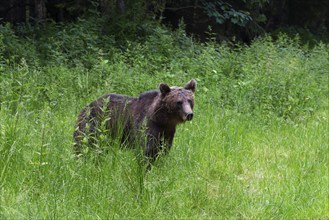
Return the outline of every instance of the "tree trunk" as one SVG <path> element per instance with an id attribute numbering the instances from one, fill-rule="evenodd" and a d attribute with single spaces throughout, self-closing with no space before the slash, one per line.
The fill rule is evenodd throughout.
<path id="1" fill-rule="evenodd" d="M 28 23 L 30 18 L 30 0 L 26 0 L 25 11 L 25 22 Z"/>
<path id="2" fill-rule="evenodd" d="M 10 0 L 9 7 L 10 8 L 9 17 L 10 22 L 12 22 L 12 24 L 15 20 L 15 14 L 13 8 L 14 10 L 14 0 Z"/>
<path id="3" fill-rule="evenodd" d="M 46 11 L 45 0 L 37 0 L 33 1 L 35 2 L 35 19 L 37 23 L 44 22 L 46 18 Z"/>
<path id="4" fill-rule="evenodd" d="M 123 14 L 125 11 L 125 4 L 124 0 L 117 0 L 116 2 L 119 13 Z"/>

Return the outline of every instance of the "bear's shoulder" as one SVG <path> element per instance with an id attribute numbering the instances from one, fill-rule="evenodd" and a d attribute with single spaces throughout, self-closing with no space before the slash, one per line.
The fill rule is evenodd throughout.
<path id="1" fill-rule="evenodd" d="M 135 99 L 135 98 L 130 96 L 118 94 L 113 93 L 107 94 L 103 95 L 96 100 L 99 101 L 103 102 L 105 99 L 105 101 L 118 102 L 125 102 Z"/>
<path id="2" fill-rule="evenodd" d="M 152 91 L 148 91 L 141 93 L 138 99 L 140 100 L 138 101 L 149 100 L 156 98 L 160 94 L 159 90 L 150 90 Z"/>

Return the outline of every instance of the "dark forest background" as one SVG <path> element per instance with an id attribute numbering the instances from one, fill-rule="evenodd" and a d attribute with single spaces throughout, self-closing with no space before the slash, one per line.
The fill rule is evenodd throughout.
<path id="1" fill-rule="evenodd" d="M 8 22 L 12 24 L 19 24 L 23 23 L 34 24 L 43 24 L 51 22 L 57 22 L 65 23 L 77 20 L 79 17 L 96 14 L 106 19 L 106 25 L 111 26 L 110 31 L 124 35 L 129 33 L 139 27 L 130 24 L 140 24 L 150 20 L 160 21 L 169 26 L 175 28 L 179 26 L 180 22 L 184 23 L 186 31 L 191 34 L 202 40 L 208 39 L 208 32 L 218 40 L 235 39 L 249 43 L 253 38 L 267 32 L 285 32 L 292 35 L 299 33 L 302 39 L 308 42 L 320 39 L 326 41 L 328 38 L 329 16 L 328 17 L 329 4 L 329 0 L 234 0 L 184 0 L 180 1 L 168 0 L 153 0 L 149 1 L 143 0 L 73 0 L 69 1 L 59 0 L 0 0 L 0 23 Z"/>

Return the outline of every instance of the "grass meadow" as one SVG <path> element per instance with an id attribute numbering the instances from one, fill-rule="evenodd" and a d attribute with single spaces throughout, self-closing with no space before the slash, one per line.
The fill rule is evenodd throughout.
<path id="1" fill-rule="evenodd" d="M 61 52 L 58 41 L 50 42 L 48 65 L 44 64 L 36 43 L 27 39 L 24 44 L 16 37 L 16 56 L 7 53 L 5 49 L 12 46 L 5 40 L 15 35 L 2 31 L 1 61 L 0 132 L 0 219 L 241 219 L 329 219 L 329 148 L 328 98 L 329 46 L 321 43 L 312 48 L 298 44 L 298 39 L 291 39 L 285 36 L 275 39 L 264 37 L 256 40 L 250 45 L 221 45 L 211 42 L 204 44 L 197 43 L 181 33 L 159 29 L 144 42 L 130 42 L 124 50 L 113 50 L 102 53 L 96 52 L 91 65 L 85 66 L 84 56 L 72 63 L 71 57 Z M 192 121 L 179 126 L 172 149 L 168 155 L 159 158 L 149 172 L 139 162 L 134 151 L 120 148 L 116 142 L 111 142 L 108 154 L 91 156 L 78 160 L 74 158 L 72 147 L 74 125 L 78 113 L 85 105 L 105 93 L 118 93 L 136 96 L 143 91 L 154 89 L 163 81 L 171 85 L 183 85 L 192 77 L 198 81 L 196 96 L 195 117 Z M 25 55 L 27 49 L 32 57 Z M 86 51 L 86 57 L 93 53 Z"/>

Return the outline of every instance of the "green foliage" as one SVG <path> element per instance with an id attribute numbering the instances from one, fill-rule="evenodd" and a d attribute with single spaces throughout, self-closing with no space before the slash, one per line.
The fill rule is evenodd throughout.
<path id="1" fill-rule="evenodd" d="M 4 45 L 3 39 L 4 37 L 2 33 L 0 33 L 0 72 L 2 71 L 5 65 L 4 58 L 3 59 L 4 50 L 5 46 Z"/>
<path id="2" fill-rule="evenodd" d="M 293 119 L 299 116 L 304 116 L 314 111 L 319 101 L 318 96 L 320 92 L 318 79 L 326 76 L 323 71 L 328 73 L 328 64 L 324 61 L 316 71 L 311 66 L 316 61 L 310 58 L 308 53 L 303 50 L 298 43 L 298 39 L 293 40 L 283 36 L 274 42 L 270 37 L 257 40 L 249 47 L 241 48 L 230 55 L 234 61 L 229 64 L 228 69 L 223 68 L 224 79 L 219 82 L 220 85 L 228 83 L 234 87 L 233 91 L 228 87 L 224 85 L 228 90 L 224 96 L 223 104 L 232 105 L 242 112 L 256 112 L 260 111 L 269 115 L 274 114 L 280 117 Z M 328 58 L 328 52 L 322 55 Z M 313 74 L 317 72 L 320 74 Z"/>
<path id="3" fill-rule="evenodd" d="M 6 37 L 4 41 L 5 48 L 6 48 L 4 56 L 7 60 L 18 64 L 23 59 L 30 65 L 38 66 L 38 62 L 42 62 L 42 65 L 53 65 L 66 64 L 70 66 L 81 66 L 89 68 L 98 60 L 99 56 L 106 54 L 108 55 L 112 53 L 112 47 L 106 47 L 106 44 L 112 45 L 114 41 L 112 36 L 101 35 L 102 30 L 103 20 L 96 18 L 84 19 L 79 19 L 78 22 L 67 25 L 55 23 L 50 23 L 44 26 L 42 25 L 33 27 L 27 24 L 19 26 L 14 31 L 9 25 L 1 26 L 0 32 Z"/>
<path id="4" fill-rule="evenodd" d="M 37 65 L 38 65 L 39 60 L 37 54 L 36 48 L 33 42 L 29 37 L 24 35 L 21 37 L 19 37 L 19 33 L 17 36 L 13 28 L 10 24 L 6 23 L 8 24 L 2 25 L 1 23 L 0 28 L 0 33 L 3 37 L 2 43 L 3 45 L 3 53 L 2 62 L 9 63 L 18 63 L 23 59 L 27 60 L 30 64 Z"/>
<path id="5" fill-rule="evenodd" d="M 0 43 L 0 218 L 8 219 L 71 218 L 165 219 L 170 218 L 208 219 L 215 218 L 297 218 L 328 218 L 328 132 L 328 107 L 329 45 L 321 43 L 312 48 L 300 44 L 300 40 L 282 35 L 277 39 L 266 37 L 257 39 L 249 45 L 220 45 L 211 41 L 204 44 L 197 43 L 185 34 L 183 25 L 174 33 L 161 26 L 149 23 L 142 26 L 144 35 L 133 38 L 127 37 L 124 44 L 118 45 L 114 38 L 102 32 L 92 24 L 93 20 L 85 19 L 66 26 L 58 24 L 35 27 L 22 26 L 14 30 L 9 26 L 1 26 Z M 118 93 L 136 96 L 140 93 L 155 88 L 163 81 L 171 85 L 182 85 L 192 78 L 196 78 L 198 82 L 194 120 L 179 127 L 171 153 L 157 160 L 152 170 L 145 173 L 139 153 L 126 149 L 121 149 L 117 140 L 110 140 L 101 134 L 89 156 L 80 160 L 73 159 L 72 136 L 77 115 L 85 105 L 105 93 Z M 103 148 L 109 150 L 108 154 L 103 154 Z"/>
<path id="6" fill-rule="evenodd" d="M 326 61 L 328 57 L 327 44 L 320 44 L 312 50 L 305 50 L 301 45 L 298 37 L 292 39 L 282 34 L 275 40 L 268 36 L 255 40 L 250 46 L 236 45 L 232 47 L 210 43 L 204 46 L 199 45 L 186 35 L 182 25 L 175 33 L 161 27 L 150 24 L 145 24 L 143 29 L 149 29 L 148 25 L 153 26 L 153 33 L 147 32 L 143 39 L 132 40 L 127 39 L 126 44 L 119 47 L 112 37 L 101 34 L 102 20 L 92 20 L 81 20 L 64 28 L 56 24 L 51 24 L 45 27 L 37 27 L 35 33 L 31 35 L 32 27 L 19 28 L 18 33 L 30 37 L 18 37 L 9 26 L 2 27 L 3 45 L 3 63 L 13 64 L 21 69 L 23 76 L 16 76 L 11 85 L 18 85 L 13 87 L 4 84 L 3 89 L 11 100 L 17 100 L 21 90 L 21 83 L 25 84 L 26 91 L 36 91 L 28 99 L 47 101 L 51 103 L 57 103 L 65 92 L 53 91 L 51 86 L 43 86 L 49 82 L 57 83 L 58 81 L 70 82 L 69 93 L 81 95 L 87 94 L 96 88 L 100 89 L 100 82 L 104 83 L 108 89 L 127 92 L 132 95 L 136 90 L 142 92 L 149 75 L 158 76 L 164 81 L 184 82 L 190 77 L 199 78 L 201 86 L 205 93 L 214 88 L 220 87 L 218 96 L 209 98 L 223 108 L 234 109 L 242 113 L 254 113 L 261 112 L 270 117 L 274 116 L 286 119 L 302 119 L 319 108 L 319 104 L 322 97 L 319 93 L 325 95 L 328 89 L 320 82 L 327 80 L 328 65 Z M 74 72 L 81 72 L 77 75 L 70 74 L 63 76 L 54 72 L 58 69 L 66 69 L 65 65 L 75 68 Z M 56 68 L 40 70 L 39 62 L 46 66 L 60 65 Z M 8 74 L 14 70 L 9 69 L 4 78 L 13 78 L 14 74 Z M 26 75 L 38 78 L 37 82 L 33 79 L 27 80 Z M 124 75 L 125 81 L 120 80 Z M 91 25 L 97 21 L 97 25 Z"/>
<path id="7" fill-rule="evenodd" d="M 229 3 L 218 0 L 214 1 L 202 1 L 204 8 L 205 11 L 210 18 L 214 18 L 216 22 L 216 23 L 221 24 L 225 23 L 228 20 L 234 24 L 236 24 L 240 26 L 246 26 L 246 24 L 252 20 L 252 19 L 248 12 L 243 11 L 239 10 L 239 11 L 235 10 Z"/>

